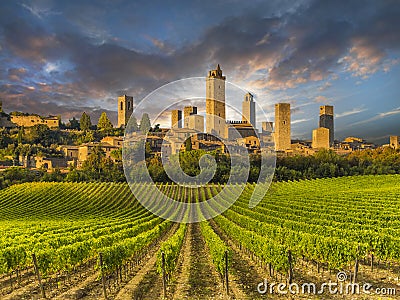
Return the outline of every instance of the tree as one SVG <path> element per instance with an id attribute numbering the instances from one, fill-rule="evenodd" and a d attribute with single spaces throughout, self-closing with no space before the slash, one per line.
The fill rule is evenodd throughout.
<path id="1" fill-rule="evenodd" d="M 132 114 L 130 118 L 129 124 L 132 131 L 137 132 L 139 129 L 139 125 L 138 125 L 136 117 Z"/>
<path id="2" fill-rule="evenodd" d="M 146 113 L 145 112 L 142 116 L 140 124 L 140 130 L 142 133 L 146 133 L 150 130 L 151 126 L 149 115 Z"/>
<path id="3" fill-rule="evenodd" d="M 185 149 L 186 151 L 190 151 L 192 150 L 192 146 L 191 137 L 187 138 L 189 139 L 186 139 L 185 144 Z"/>
<path id="4" fill-rule="evenodd" d="M 8 145 L 12 143 L 12 139 L 10 138 L 9 134 L 5 128 L 0 128 L 0 148 L 2 149 L 7 148 Z"/>
<path id="5" fill-rule="evenodd" d="M 98 130 L 102 131 L 109 132 L 113 129 L 113 126 L 111 122 L 107 116 L 106 112 L 103 112 L 100 117 L 97 126 Z"/>
<path id="6" fill-rule="evenodd" d="M 69 119 L 69 124 L 67 124 L 67 128 L 68 127 L 71 129 L 79 130 L 80 128 L 80 124 L 78 120 L 74 117 L 70 120 Z"/>
<path id="7" fill-rule="evenodd" d="M 99 147 L 95 147 L 92 152 L 83 163 L 82 170 L 88 173 L 90 177 L 94 179 L 99 179 L 100 178 L 101 168 L 102 159 L 105 158 L 105 154 L 103 150 Z"/>
<path id="8" fill-rule="evenodd" d="M 40 144 L 44 146 L 49 146 L 54 143 L 56 142 L 50 129 L 46 124 L 37 124 L 33 126 L 31 126 L 29 132 L 30 142 L 34 144 Z"/>
<path id="9" fill-rule="evenodd" d="M 85 112 L 84 111 L 80 120 L 80 128 L 82 131 L 86 131 L 90 130 L 90 129 L 92 125 L 90 118 L 90 116 Z"/>

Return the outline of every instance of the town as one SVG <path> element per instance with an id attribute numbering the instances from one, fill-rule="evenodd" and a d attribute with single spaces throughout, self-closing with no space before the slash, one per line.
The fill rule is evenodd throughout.
<path id="1" fill-rule="evenodd" d="M 227 153 L 226 145 L 229 144 L 247 148 L 250 154 L 257 155 L 264 151 L 273 151 L 280 157 L 312 156 L 322 150 L 329 150 L 341 156 L 378 147 L 358 137 L 348 137 L 341 141 L 335 140 L 334 123 L 334 106 L 322 105 L 319 112 L 319 127 L 312 131 L 312 140 L 291 140 L 291 103 L 275 103 L 275 122 L 262 121 L 261 131 L 256 128 L 256 107 L 253 95 L 249 92 L 243 95 L 242 120 L 226 120 L 225 101 L 225 78 L 219 64 L 214 70 L 209 71 L 206 80 L 206 119 L 195 106 L 186 106 L 170 110 L 171 128 L 160 128 L 159 123 L 152 128 L 149 114 L 143 113 L 139 125 L 134 115 L 134 98 L 126 95 L 119 96 L 117 100 L 118 112 L 118 125 L 114 128 L 106 113 L 102 114 L 97 125 L 92 124 L 89 116 L 84 112 L 80 120 L 72 119 L 67 124 L 63 124 L 60 116 L 43 117 L 38 115 L 18 112 L 5 113 L 1 106 L 0 125 L 2 131 L 0 165 L 3 170 L 14 166 L 51 172 L 55 170 L 62 173 L 83 169 L 94 152 L 102 156 L 109 166 L 114 164 L 119 166 L 122 175 L 122 153 L 124 129 L 132 117 L 130 139 L 145 137 L 152 157 L 160 157 L 166 150 L 169 155 L 187 151 L 199 150 L 209 152 Z M 388 144 L 380 147 L 399 149 L 399 136 L 391 136 Z"/>

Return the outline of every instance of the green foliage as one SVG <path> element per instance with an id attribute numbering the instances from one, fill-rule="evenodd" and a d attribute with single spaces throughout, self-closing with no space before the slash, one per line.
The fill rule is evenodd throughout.
<path id="1" fill-rule="evenodd" d="M 221 239 L 214 231 L 208 222 L 209 221 L 204 221 L 200 223 L 201 231 L 206 243 L 211 255 L 211 257 L 218 273 L 222 275 L 225 273 L 225 266 L 226 262 L 225 259 L 225 253 L 228 252 L 228 269 L 231 259 L 231 253 L 229 249 Z"/>
<path id="2" fill-rule="evenodd" d="M 136 117 L 132 114 L 129 121 L 131 127 L 130 127 L 133 132 L 135 132 L 139 131 L 139 127 Z"/>
<path id="3" fill-rule="evenodd" d="M 142 133 L 146 133 L 150 130 L 151 126 L 149 115 L 146 113 L 145 112 L 142 116 L 140 124 L 140 130 Z"/>
<path id="4" fill-rule="evenodd" d="M 3 128 L 0 128 L 0 149 L 8 147 L 8 145 L 12 143 L 12 140 L 7 129 Z"/>
<path id="5" fill-rule="evenodd" d="M 189 139 L 186 139 L 185 144 L 185 150 L 187 151 L 191 151 L 192 149 L 192 145 L 191 138 L 187 138 Z"/>
<path id="6" fill-rule="evenodd" d="M 295 268 L 299 257 L 325 264 L 329 269 L 341 269 L 354 264 L 355 258 L 363 258 L 373 253 L 378 260 L 394 263 L 399 263 L 400 226 L 398 200 L 398 191 L 400 187 L 399 175 L 360 176 L 274 183 L 268 194 L 256 208 L 252 209 L 248 207 L 255 185 L 247 184 L 237 201 L 221 215 L 215 218 L 215 224 L 235 243 L 265 263 L 271 263 L 275 271 L 286 273 L 288 268 L 288 250 L 292 252 Z M 147 246 L 167 232 L 172 223 L 155 216 L 140 205 L 131 193 L 128 184 L 102 183 L 57 183 L 38 182 L 16 185 L 0 191 L 0 221 L 1 236 L 0 241 L 0 273 L 5 273 L 32 265 L 31 254 L 36 253 L 40 270 L 44 274 L 50 274 L 64 270 L 68 271 L 91 259 L 97 258 L 99 253 L 103 253 L 104 265 L 102 271 L 108 273 L 144 250 Z M 229 250 L 208 222 L 201 222 L 201 230 L 214 264 L 219 272 L 224 272 L 224 251 Z M 166 254 L 168 273 L 172 275 L 184 236 L 185 224 L 181 224 L 177 232 L 164 244 L 163 250 Z M 204 202 L 209 196 L 218 194 L 224 186 L 208 185 L 195 191 L 196 200 Z M 187 189 L 169 184 L 158 187 L 169 195 L 181 195 L 185 201 L 191 200 Z M 212 206 L 204 207 L 210 211 L 226 204 L 226 199 L 220 197 Z M 132 186 L 144 195 L 152 196 L 147 186 L 140 185 Z"/>
<path id="7" fill-rule="evenodd" d="M 170 279 L 176 267 L 176 265 L 179 255 L 183 242 L 187 228 L 187 224 L 181 223 L 178 229 L 171 238 L 161 244 L 159 251 L 157 253 L 157 270 L 160 275 L 162 272 L 162 253 L 164 253 L 165 261 L 165 271 L 169 279 Z"/>
<path id="8" fill-rule="evenodd" d="M 44 173 L 40 171 L 31 171 L 31 170 L 20 167 L 12 167 L 0 172 L 0 189 L 2 189 L 14 184 L 22 183 L 27 182 L 32 182 L 39 181 Z"/>
<path id="9" fill-rule="evenodd" d="M 78 120 L 74 117 L 68 121 L 70 122 L 65 126 L 69 129 L 75 130 L 79 130 L 80 129 L 80 125 L 79 120 Z"/>
<path id="10" fill-rule="evenodd" d="M 108 132 L 112 131 L 113 127 L 113 125 L 107 116 L 106 112 L 102 112 L 101 116 L 100 117 L 97 125 L 97 129 L 101 131 Z"/>
<path id="11" fill-rule="evenodd" d="M 95 147 L 92 153 L 88 156 L 87 160 L 83 163 L 82 170 L 76 171 L 75 169 L 74 173 L 69 176 L 67 174 L 66 181 L 81 181 L 82 179 L 92 181 L 107 181 L 120 182 L 125 181 L 125 179 L 122 166 L 122 162 L 113 162 L 111 158 L 105 156 L 105 154 L 100 147 Z"/>
<path id="12" fill-rule="evenodd" d="M 80 129 L 83 131 L 87 131 L 91 129 L 92 124 L 90 118 L 90 116 L 84 112 L 83 113 L 80 120 Z"/>

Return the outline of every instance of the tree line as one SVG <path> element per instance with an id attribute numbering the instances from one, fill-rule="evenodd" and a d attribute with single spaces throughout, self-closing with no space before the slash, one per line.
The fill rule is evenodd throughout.
<path id="1" fill-rule="evenodd" d="M 274 176 L 274 181 L 292 181 L 304 179 L 311 179 L 359 175 L 400 174 L 400 151 L 389 148 L 380 148 L 371 150 L 355 151 L 345 156 L 339 155 L 331 150 L 322 150 L 310 156 L 277 157 L 276 166 Z M 107 158 L 101 149 L 97 147 L 84 163 L 81 169 L 71 167 L 68 173 L 63 173 L 57 169 L 51 173 L 39 170 L 34 171 L 21 168 L 10 168 L 0 173 L 0 188 L 21 182 L 34 181 L 60 181 L 79 182 L 83 181 L 124 182 L 125 178 L 122 162 L 122 149 L 116 150 L 111 154 L 111 158 Z M 199 160 L 206 152 L 202 150 L 190 150 L 171 157 L 171 164 L 175 166 L 179 163 L 183 171 L 190 176 L 196 176 L 200 174 Z M 171 182 L 159 157 L 155 155 L 146 146 L 146 163 L 148 171 L 153 181 L 162 183 Z M 206 153 L 213 157 L 217 163 L 217 167 L 211 182 L 216 183 L 227 183 L 231 170 L 229 155 L 214 151 Z M 260 155 L 250 154 L 250 169 L 248 182 L 256 182 L 259 176 L 261 160 Z"/>

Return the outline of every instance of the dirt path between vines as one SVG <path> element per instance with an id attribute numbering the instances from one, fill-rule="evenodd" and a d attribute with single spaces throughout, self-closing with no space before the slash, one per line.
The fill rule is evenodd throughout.
<path id="1" fill-rule="evenodd" d="M 191 249 L 190 256 L 189 279 L 189 289 L 186 295 L 182 299 L 204 300 L 205 299 L 227 299 L 222 282 L 214 267 L 210 256 L 207 250 L 206 245 L 201 233 L 200 226 L 197 222 L 191 225 Z"/>
<path id="2" fill-rule="evenodd" d="M 188 299 L 184 296 L 188 294 L 190 288 L 189 285 L 189 275 L 191 262 L 190 261 L 190 257 L 192 250 L 192 224 L 188 224 L 185 240 L 182 247 L 179 259 L 178 266 L 175 277 L 177 278 L 174 280 L 170 289 L 167 290 L 173 294 L 172 299 Z"/>
<path id="3" fill-rule="evenodd" d="M 147 256 L 147 260 L 144 265 L 140 268 L 131 280 L 123 287 L 119 291 L 115 297 L 115 299 L 123 300 L 128 299 L 157 299 L 157 300 L 162 298 L 161 291 L 162 293 L 162 284 L 161 275 L 160 277 L 156 270 L 157 251 L 161 242 L 166 240 L 173 235 L 178 228 L 179 224 L 175 224 L 168 234 L 164 236 L 162 240 Z"/>

